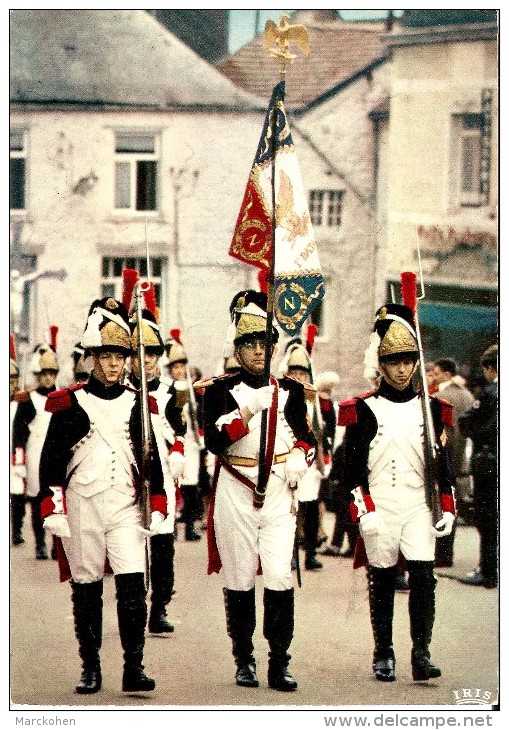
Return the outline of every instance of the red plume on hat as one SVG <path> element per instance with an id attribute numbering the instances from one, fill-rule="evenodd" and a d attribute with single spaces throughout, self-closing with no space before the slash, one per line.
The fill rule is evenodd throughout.
<path id="1" fill-rule="evenodd" d="M 49 343 L 51 347 L 56 354 L 57 350 L 57 337 L 59 328 L 55 325 L 51 325 L 49 329 L 50 331 L 50 343 Z"/>
<path id="2" fill-rule="evenodd" d="M 155 290 L 154 284 L 151 282 L 146 289 L 143 289 L 143 294 L 145 302 L 146 309 L 153 315 L 157 323 L 159 319 L 159 313 L 156 301 Z"/>
<path id="3" fill-rule="evenodd" d="M 403 304 L 411 309 L 414 319 L 415 319 L 417 304 L 417 276 L 412 272 L 401 272 L 401 295 Z"/>
<path id="4" fill-rule="evenodd" d="M 16 345 L 15 338 L 13 334 L 14 333 L 10 333 L 10 358 L 14 361 L 16 362 L 17 360 Z"/>
<path id="5" fill-rule="evenodd" d="M 133 292 L 136 285 L 139 279 L 139 275 L 137 271 L 133 269 L 124 269 L 122 275 L 123 283 L 122 300 L 121 298 L 122 303 L 126 308 L 129 313 L 130 310 Z"/>
<path id="6" fill-rule="evenodd" d="M 181 330 L 177 328 L 175 329 L 171 329 L 170 332 L 170 337 L 179 344 L 182 345 L 181 336 Z"/>
<path id="7" fill-rule="evenodd" d="M 316 324 L 309 323 L 307 327 L 306 338 L 306 349 L 309 355 L 311 356 L 314 345 L 315 338 L 318 332 L 318 328 Z"/>

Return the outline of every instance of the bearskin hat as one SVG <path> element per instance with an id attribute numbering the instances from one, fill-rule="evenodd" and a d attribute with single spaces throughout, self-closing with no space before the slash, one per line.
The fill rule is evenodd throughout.
<path id="1" fill-rule="evenodd" d="M 131 332 L 127 309 L 123 303 L 111 297 L 106 297 L 99 300 L 95 300 L 90 307 L 85 330 L 81 343 L 85 351 L 98 352 L 106 350 L 118 351 L 128 356 L 131 352 Z"/>

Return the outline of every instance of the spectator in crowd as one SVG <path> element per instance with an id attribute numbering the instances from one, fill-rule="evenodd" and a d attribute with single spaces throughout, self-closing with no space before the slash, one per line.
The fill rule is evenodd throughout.
<path id="1" fill-rule="evenodd" d="M 438 389 L 437 394 L 452 404 L 453 408 L 452 417 L 452 426 L 446 426 L 446 434 L 456 476 L 456 502 L 463 502 L 468 495 L 469 482 L 468 477 L 469 467 L 467 453 L 467 439 L 461 432 L 458 425 L 458 417 L 473 405 L 474 399 L 471 393 L 466 387 L 464 378 L 459 374 L 456 362 L 451 358 L 441 358 L 433 364 L 433 377 Z M 436 541 L 435 567 L 452 567 L 456 524 L 455 522 L 451 534 Z"/>
<path id="2" fill-rule="evenodd" d="M 477 401 L 466 411 L 459 416 L 458 421 L 459 427 L 463 435 L 471 438 L 473 443 L 472 458 L 473 492 L 475 523 L 479 533 L 480 542 L 479 551 L 479 564 L 473 572 L 462 578 L 462 582 L 472 585 L 495 589 L 498 585 L 498 407 L 498 345 L 492 345 L 481 356 L 480 361 L 487 384 Z"/>

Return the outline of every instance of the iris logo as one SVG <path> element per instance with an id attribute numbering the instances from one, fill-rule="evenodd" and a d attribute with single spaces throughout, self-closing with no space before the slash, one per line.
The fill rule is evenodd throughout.
<path id="1" fill-rule="evenodd" d="M 453 690 L 453 696 L 455 704 L 460 705 L 493 705 L 498 704 L 498 696 L 492 692 L 478 688 L 472 689 L 463 688 L 460 690 Z"/>

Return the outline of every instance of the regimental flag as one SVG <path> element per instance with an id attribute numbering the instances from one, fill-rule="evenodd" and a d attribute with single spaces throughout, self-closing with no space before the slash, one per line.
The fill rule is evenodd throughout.
<path id="1" fill-rule="evenodd" d="M 324 297 L 324 285 L 306 197 L 293 141 L 284 106 L 285 82 L 281 80 L 274 89 L 265 119 L 262 133 L 245 192 L 229 252 L 232 257 L 265 270 L 270 270 L 273 252 L 273 220 L 275 220 L 274 269 L 274 314 L 281 328 L 289 335 L 295 335 L 314 307 Z"/>

